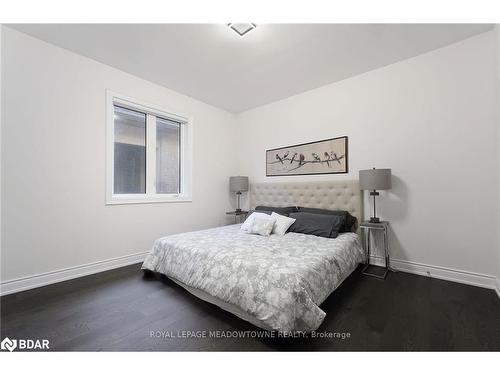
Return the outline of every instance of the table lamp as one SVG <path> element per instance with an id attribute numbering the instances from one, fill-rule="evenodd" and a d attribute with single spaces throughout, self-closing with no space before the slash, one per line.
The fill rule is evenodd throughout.
<path id="1" fill-rule="evenodd" d="M 376 215 L 376 198 L 379 194 L 378 190 L 387 190 L 391 189 L 392 185 L 391 178 L 391 169 L 378 169 L 375 168 L 367 170 L 359 170 L 359 184 L 361 190 L 369 190 L 372 197 L 373 195 L 373 217 L 370 218 L 369 223 L 380 223 L 380 219 Z"/>
<path id="2" fill-rule="evenodd" d="M 236 212 L 241 212 L 240 203 L 240 197 L 242 193 L 248 191 L 248 177 L 246 176 L 231 176 L 229 180 L 229 188 L 230 192 L 232 192 L 236 193 L 237 197 L 237 207 Z"/>

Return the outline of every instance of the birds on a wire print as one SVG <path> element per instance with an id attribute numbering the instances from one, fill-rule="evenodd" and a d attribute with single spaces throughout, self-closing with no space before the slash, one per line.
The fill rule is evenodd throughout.
<path id="1" fill-rule="evenodd" d="M 345 155 L 339 155 L 333 151 L 327 152 L 326 150 L 323 154 L 323 159 L 317 153 L 313 152 L 311 154 L 311 159 L 306 159 L 306 156 L 302 153 L 294 152 L 290 158 L 290 151 L 288 150 L 281 155 L 278 153 L 275 154 L 276 161 L 272 162 L 269 162 L 269 164 L 282 163 L 280 164 L 285 165 L 285 161 L 289 161 L 289 166 L 296 162 L 299 164 L 287 170 L 291 171 L 299 168 L 306 164 L 315 163 L 319 163 L 321 164 L 326 163 L 327 167 L 331 168 L 335 162 L 342 166 L 342 159 L 344 159 Z"/>

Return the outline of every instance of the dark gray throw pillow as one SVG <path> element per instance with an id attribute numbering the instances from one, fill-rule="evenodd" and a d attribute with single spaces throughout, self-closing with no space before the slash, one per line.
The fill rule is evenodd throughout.
<path id="1" fill-rule="evenodd" d="M 256 210 L 252 210 L 248 211 L 247 217 L 248 217 L 253 213 L 255 212 L 264 213 L 268 215 L 271 215 L 272 213 L 272 211 L 259 210 L 255 209 Z"/>
<path id="2" fill-rule="evenodd" d="M 342 216 L 302 212 L 293 212 L 288 216 L 297 219 L 287 231 L 319 236 L 329 238 L 336 238 L 340 229 L 344 224 L 344 220 Z"/>
<path id="3" fill-rule="evenodd" d="M 344 223 L 342 227 L 339 232 L 340 233 L 356 231 L 357 218 L 353 216 L 347 211 L 341 210 L 331 210 L 315 208 L 302 207 L 298 207 L 298 212 L 302 212 L 322 214 L 330 215 L 339 216 L 343 217 Z"/>
<path id="4" fill-rule="evenodd" d="M 295 212 L 297 211 L 297 207 L 293 206 L 287 207 L 283 207 L 263 206 L 258 206 L 254 209 L 257 211 L 275 212 L 278 214 L 285 216 L 289 216 L 290 213 Z"/>

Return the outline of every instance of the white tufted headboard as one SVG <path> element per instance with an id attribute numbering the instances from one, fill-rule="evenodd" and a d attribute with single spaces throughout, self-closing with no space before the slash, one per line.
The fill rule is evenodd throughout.
<path id="1" fill-rule="evenodd" d="M 357 218 L 358 224 L 363 220 L 362 203 L 362 193 L 357 180 L 346 180 L 342 181 L 327 181 L 264 183 L 252 183 L 250 186 L 250 209 L 260 205 L 273 206 L 298 206 L 348 211 Z"/>

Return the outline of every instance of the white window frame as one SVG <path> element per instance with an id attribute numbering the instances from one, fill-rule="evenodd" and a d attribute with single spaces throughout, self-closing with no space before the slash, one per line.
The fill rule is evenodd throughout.
<path id="1" fill-rule="evenodd" d="M 107 89 L 106 92 L 106 205 L 123 204 L 157 203 L 166 202 L 192 202 L 192 152 L 193 118 L 159 108 L 159 106 L 148 104 L 142 101 L 119 94 Z M 147 117 L 146 122 L 146 194 L 114 194 L 114 105 L 146 113 Z M 156 122 L 152 120 L 155 116 L 181 123 L 180 168 L 180 194 L 166 194 L 156 193 Z"/>

